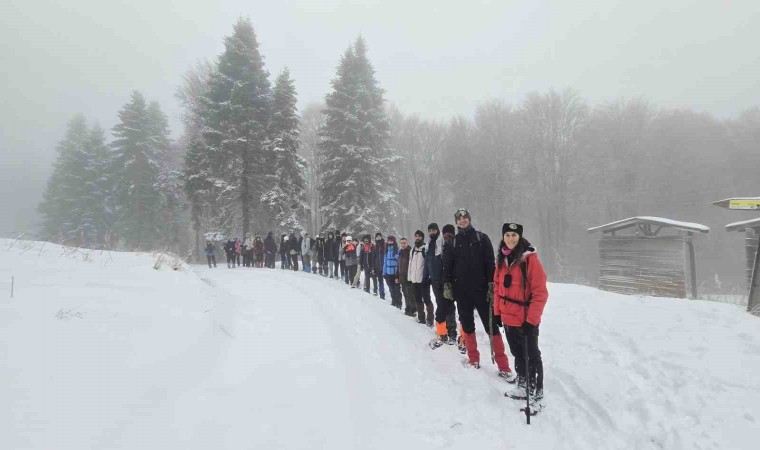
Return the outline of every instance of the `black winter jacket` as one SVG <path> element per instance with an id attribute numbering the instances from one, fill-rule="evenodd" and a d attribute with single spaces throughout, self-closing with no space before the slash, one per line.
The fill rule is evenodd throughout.
<path id="1" fill-rule="evenodd" d="M 453 282 L 456 298 L 463 298 L 460 293 L 465 293 L 471 291 L 487 291 L 488 283 L 492 281 L 495 269 L 495 263 L 493 249 L 490 239 L 486 234 L 477 231 L 470 225 L 467 229 L 460 229 L 451 244 L 444 246 L 443 263 L 443 282 Z"/>

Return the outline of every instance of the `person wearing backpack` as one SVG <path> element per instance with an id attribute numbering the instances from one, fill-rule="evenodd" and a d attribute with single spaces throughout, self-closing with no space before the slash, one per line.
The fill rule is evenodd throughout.
<path id="1" fill-rule="evenodd" d="M 417 307 L 412 284 L 408 278 L 409 268 L 409 264 L 411 253 L 411 249 L 406 238 L 402 237 L 399 241 L 398 268 L 398 272 L 395 283 L 400 286 L 403 294 L 404 302 L 404 315 L 411 317 L 415 317 L 416 315 Z"/>
<path id="2" fill-rule="evenodd" d="M 434 323 L 434 310 L 430 295 L 430 285 L 427 280 L 427 270 L 425 266 L 426 246 L 424 242 L 424 233 L 420 230 L 415 231 L 415 243 L 411 250 L 409 265 L 408 279 L 413 285 L 415 298 L 417 303 L 417 319 L 418 323 L 427 325 L 432 328 Z M 424 313 L 427 308 L 427 315 Z"/>
<path id="3" fill-rule="evenodd" d="M 535 249 L 523 236 L 524 226 L 514 223 L 505 223 L 502 228 L 502 240 L 499 246 L 497 267 L 494 276 L 494 314 L 499 315 L 506 329 L 507 342 L 515 359 L 515 370 L 517 374 L 517 383 L 507 395 L 517 399 L 524 399 L 526 394 L 526 382 L 530 390 L 531 399 L 537 402 L 543 401 L 543 366 L 541 352 L 538 346 L 539 328 L 543 311 L 548 300 L 547 277 L 541 262 Z M 526 357 L 524 350 L 527 346 L 528 368 L 525 363 Z"/>
<path id="4" fill-rule="evenodd" d="M 291 261 L 291 269 L 294 271 L 298 271 L 298 256 L 301 250 L 301 246 L 297 237 L 293 231 L 288 238 L 288 250 Z"/>
<path id="5" fill-rule="evenodd" d="M 339 241 L 335 238 L 335 234 L 332 232 L 328 232 L 327 239 L 325 243 L 324 256 L 327 263 L 327 271 L 330 279 L 337 278 L 337 269 L 339 254 Z"/>
<path id="6" fill-rule="evenodd" d="M 281 260 L 281 269 L 290 269 L 290 259 L 288 255 L 289 247 L 289 240 L 288 236 L 284 233 L 282 233 L 280 243 L 279 249 Z"/>
<path id="7" fill-rule="evenodd" d="M 399 250 L 395 236 L 389 235 L 387 238 L 387 242 L 385 245 L 385 254 L 383 260 L 382 276 L 387 283 L 391 298 L 391 305 L 399 309 L 402 307 L 401 292 L 401 286 L 397 283 L 397 279 L 399 266 Z"/>
<path id="8" fill-rule="evenodd" d="M 447 243 L 444 238 L 440 238 L 440 231 L 437 223 L 431 223 L 428 227 L 428 239 L 426 258 L 425 262 L 429 281 L 436 299 L 435 322 L 436 340 L 431 343 L 433 349 L 445 344 L 455 345 L 457 341 L 456 309 L 453 301 L 444 298 L 443 293 L 443 248 Z"/>
<path id="9" fill-rule="evenodd" d="M 491 343 L 491 355 L 499 370 L 498 376 L 513 384 L 516 378 L 510 367 L 505 351 L 505 346 L 500 332 L 501 320 L 493 314 L 492 306 L 493 292 L 493 283 L 495 268 L 493 248 L 489 237 L 484 233 L 475 230 L 471 223 L 470 213 L 465 209 L 460 209 L 455 212 L 455 219 L 459 230 L 451 244 L 446 246 L 444 254 L 444 297 L 450 300 L 456 299 L 470 366 L 476 368 L 480 368 L 480 359 L 475 332 L 474 310 L 477 311 Z"/>
<path id="10" fill-rule="evenodd" d="M 364 290 L 366 293 L 370 293 L 370 280 L 372 280 L 374 291 L 374 295 L 377 295 L 378 286 L 377 285 L 377 279 L 374 275 L 375 267 L 375 247 L 371 241 L 370 235 L 365 235 L 362 239 L 359 255 L 360 260 L 358 269 L 364 271 Z"/>
<path id="11" fill-rule="evenodd" d="M 345 257 L 346 275 L 346 284 L 350 284 L 352 289 L 356 287 L 354 278 L 356 277 L 357 273 L 358 260 L 357 249 L 357 244 L 355 240 L 353 240 L 351 236 L 345 236 L 345 243 L 342 249 Z"/>
<path id="12" fill-rule="evenodd" d="M 303 267 L 303 271 L 309 273 L 312 271 L 312 247 L 313 241 L 308 233 L 304 233 L 304 235 L 301 241 L 301 251 Z"/>
<path id="13" fill-rule="evenodd" d="M 209 268 L 212 268 L 212 263 L 214 268 L 217 266 L 216 259 L 216 248 L 212 241 L 207 241 L 205 248 L 205 255 L 206 255 Z"/>
<path id="14" fill-rule="evenodd" d="M 384 260 L 386 252 L 386 243 L 381 232 L 377 232 L 375 235 L 374 250 L 374 257 L 373 266 L 370 274 L 377 283 L 377 287 L 374 293 L 379 295 L 381 300 L 385 300 L 384 276 L 383 278 L 384 264 Z"/>

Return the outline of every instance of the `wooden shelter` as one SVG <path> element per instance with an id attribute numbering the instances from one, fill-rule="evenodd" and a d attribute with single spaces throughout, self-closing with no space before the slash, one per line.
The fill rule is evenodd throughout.
<path id="1" fill-rule="evenodd" d="M 666 297 L 685 298 L 687 291 L 686 273 L 689 275 L 690 298 L 697 298 L 696 265 L 693 241 L 693 235 L 697 233 L 709 234 L 710 228 L 701 224 L 682 222 L 657 217 L 639 216 L 588 229 L 589 233 L 602 232 L 599 242 L 599 287 L 604 290 L 631 295 L 648 295 Z"/>
<path id="2" fill-rule="evenodd" d="M 760 218 L 738 222 L 726 225 L 726 230 L 730 232 L 732 231 L 745 232 L 746 277 L 747 281 L 747 288 L 749 292 L 748 305 L 748 310 L 754 312 L 760 305 L 760 301 L 757 294 L 752 290 L 753 279 L 758 276 L 754 274 L 758 261 L 758 249 L 760 249 Z"/>

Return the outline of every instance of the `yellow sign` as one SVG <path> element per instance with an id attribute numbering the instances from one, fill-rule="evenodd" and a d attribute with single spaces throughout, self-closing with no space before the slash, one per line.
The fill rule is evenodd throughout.
<path id="1" fill-rule="evenodd" d="M 760 210 L 760 199 L 732 199 L 729 203 L 729 209 L 744 210 Z"/>

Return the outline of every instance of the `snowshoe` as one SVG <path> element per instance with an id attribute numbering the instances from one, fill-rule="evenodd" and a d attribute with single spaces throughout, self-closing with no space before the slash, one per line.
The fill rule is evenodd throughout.
<path id="1" fill-rule="evenodd" d="M 445 343 L 445 337 L 439 336 L 431 340 L 429 344 L 430 348 L 434 350 L 444 345 Z"/>
<path id="2" fill-rule="evenodd" d="M 456 336 L 448 336 L 447 342 L 445 342 L 449 345 L 457 345 L 458 343 L 458 337 Z"/>
<path id="3" fill-rule="evenodd" d="M 507 383 L 512 384 L 516 382 L 517 378 L 513 371 L 507 372 L 499 370 L 498 375 L 500 378 L 504 379 Z"/>
<path id="4" fill-rule="evenodd" d="M 480 369 L 480 365 L 479 362 L 475 362 L 473 363 L 469 361 L 470 360 L 466 358 L 462 360 L 463 367 L 468 368 Z"/>
<path id="5" fill-rule="evenodd" d="M 504 395 L 509 398 L 517 400 L 525 400 L 526 398 L 525 377 L 517 375 L 516 379 L 516 383 L 507 390 Z"/>
<path id="6" fill-rule="evenodd" d="M 540 395 L 540 398 L 531 398 L 529 405 L 530 405 L 530 415 L 535 416 L 541 412 L 546 406 L 546 403 L 543 397 L 542 389 L 537 392 L 537 395 Z M 526 407 L 520 408 L 520 412 L 525 413 L 526 411 Z"/>
<path id="7" fill-rule="evenodd" d="M 461 354 L 465 354 L 467 350 L 466 348 L 466 344 L 464 339 L 463 336 L 460 335 L 458 338 L 457 345 L 458 345 L 458 349 Z"/>

